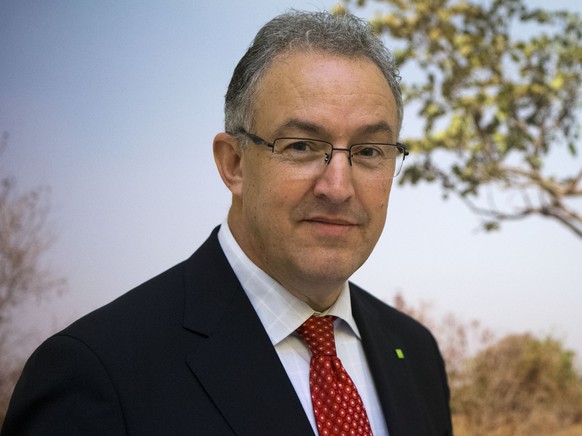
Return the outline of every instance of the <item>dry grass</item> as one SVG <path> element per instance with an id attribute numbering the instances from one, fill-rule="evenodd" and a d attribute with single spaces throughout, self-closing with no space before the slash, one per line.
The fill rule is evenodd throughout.
<path id="1" fill-rule="evenodd" d="M 476 436 L 474 431 L 472 431 L 466 423 L 464 417 L 457 415 L 453 415 L 453 424 L 455 436 Z M 582 423 L 563 428 L 547 434 L 547 436 L 582 436 Z M 499 429 L 493 433 L 489 433 L 481 436 L 523 436 L 515 434 L 512 430 Z M 524 436 L 530 436 L 529 435 L 522 435 Z"/>
<path id="2" fill-rule="evenodd" d="M 561 430 L 557 431 L 553 436 L 581 436 L 582 434 L 582 424 L 577 424 Z"/>

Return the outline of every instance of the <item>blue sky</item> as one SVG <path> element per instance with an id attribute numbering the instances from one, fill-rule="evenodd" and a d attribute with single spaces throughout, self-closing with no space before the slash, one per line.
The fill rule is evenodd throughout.
<path id="1" fill-rule="evenodd" d="M 20 320 L 19 330 L 30 335 L 28 350 L 45 336 L 189 256 L 226 215 L 231 200 L 214 167 L 211 150 L 212 137 L 223 128 L 222 101 L 232 70 L 261 24 L 290 7 L 313 10 L 330 8 L 336 1 L 312 0 L 193 1 L 177 0 L 74 1 L 70 0 L 0 0 L 0 130 L 10 132 L 9 145 L 0 163 L 17 178 L 22 190 L 40 186 L 51 186 L 51 212 L 49 226 L 57 240 L 46 258 L 54 271 L 68 279 L 67 291 L 61 296 L 32 308 Z M 538 334 L 553 334 L 582 355 L 582 327 L 581 242 L 557 224 L 536 218 L 503 226 L 500 233 L 486 234 L 478 231 L 478 220 L 455 199 L 443 202 L 437 188 L 424 185 L 417 188 L 394 188 L 387 225 L 379 244 L 367 264 L 354 275 L 353 280 L 388 302 L 400 291 L 408 301 L 433 301 L 437 312 L 451 312 L 464 319 L 476 319 L 501 333 L 531 331 Z M 404 121 L 404 131 L 414 133 L 414 116 Z M 573 8 L 565 1 L 554 5 Z"/>

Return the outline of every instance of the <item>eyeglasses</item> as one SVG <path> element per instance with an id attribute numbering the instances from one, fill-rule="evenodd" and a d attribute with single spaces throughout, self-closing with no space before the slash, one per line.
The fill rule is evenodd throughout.
<path id="1" fill-rule="evenodd" d="M 396 177 L 400 173 L 405 158 L 409 153 L 404 145 L 400 143 L 393 144 L 383 143 L 363 143 L 353 144 L 346 148 L 334 147 L 332 143 L 325 141 L 306 138 L 284 137 L 276 139 L 271 143 L 256 135 L 247 132 L 243 129 L 238 129 L 234 134 L 242 134 L 256 144 L 269 147 L 283 165 L 290 167 L 293 171 L 300 175 L 309 176 L 321 174 L 326 166 L 331 162 L 334 151 L 348 151 L 348 159 L 350 166 L 364 177 L 374 179 L 390 179 Z"/>

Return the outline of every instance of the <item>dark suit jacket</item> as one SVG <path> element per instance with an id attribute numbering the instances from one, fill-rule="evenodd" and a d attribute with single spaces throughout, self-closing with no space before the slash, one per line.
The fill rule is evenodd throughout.
<path id="1" fill-rule="evenodd" d="M 86 316 L 46 341 L 30 358 L 16 387 L 1 436 L 26 435 L 203 435 L 292 436 L 313 435 L 309 422 L 266 332 L 220 248 L 216 230 L 191 258 L 145 283 L 106 306 Z M 416 321 L 386 305 L 354 285 L 350 285 L 354 317 L 361 332 L 364 348 L 373 376 L 391 436 L 409 435 L 414 436 L 451 434 L 448 388 L 442 360 L 433 337 Z M 396 348 L 403 350 L 404 359 L 397 357 Z"/>

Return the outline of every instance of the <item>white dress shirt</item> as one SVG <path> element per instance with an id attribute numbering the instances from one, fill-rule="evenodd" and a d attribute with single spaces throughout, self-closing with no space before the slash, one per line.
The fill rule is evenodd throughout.
<path id="1" fill-rule="evenodd" d="M 277 282 L 252 262 L 244 253 L 234 238 L 226 222 L 219 229 L 218 238 L 225 255 L 264 326 L 299 398 L 315 434 L 318 434 L 314 416 L 309 385 L 310 352 L 307 346 L 296 332 L 297 328 L 316 312 L 311 307 L 288 292 Z M 388 435 L 388 431 L 370 371 L 361 342 L 361 337 L 352 314 L 349 286 L 346 282 L 335 304 L 324 313 L 337 317 L 334 324 L 337 355 L 356 386 L 366 409 L 374 436 Z"/>

